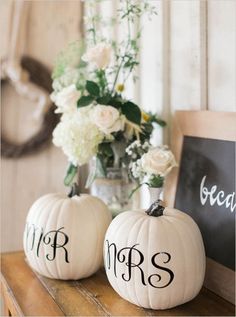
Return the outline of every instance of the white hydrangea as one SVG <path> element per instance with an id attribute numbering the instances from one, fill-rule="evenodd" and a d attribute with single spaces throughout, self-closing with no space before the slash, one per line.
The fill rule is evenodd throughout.
<path id="1" fill-rule="evenodd" d="M 68 158 L 70 162 L 74 164 L 75 166 L 79 165 L 80 166 L 84 164 L 89 162 L 92 157 L 97 154 L 98 145 L 102 142 L 104 138 L 104 134 L 97 128 L 97 126 L 90 121 L 87 112 L 90 109 L 86 109 L 86 111 L 79 111 L 72 116 L 67 114 L 62 116 L 61 120 L 54 130 L 53 133 L 53 142 L 56 146 L 61 147 L 63 151 Z"/>

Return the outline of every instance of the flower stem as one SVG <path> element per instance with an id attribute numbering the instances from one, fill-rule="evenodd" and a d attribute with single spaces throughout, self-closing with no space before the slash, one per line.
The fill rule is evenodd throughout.
<path id="1" fill-rule="evenodd" d="M 141 182 L 139 185 L 132 190 L 128 197 L 129 200 L 133 195 L 143 184 Z"/>
<path id="2" fill-rule="evenodd" d="M 121 62 L 117 70 L 117 71 L 113 85 L 112 89 L 112 93 L 115 89 L 115 88 L 119 75 L 121 68 L 123 64 L 124 58 L 124 56 L 122 56 Z"/>
<path id="3" fill-rule="evenodd" d="M 128 38 L 124 52 L 123 56 L 121 57 L 121 61 L 118 67 L 117 71 L 113 85 L 112 90 L 113 92 L 115 89 L 115 88 L 119 75 L 121 69 L 123 65 L 123 63 L 125 59 L 126 55 L 130 45 L 131 37 L 131 31 L 130 18 L 128 14 L 127 16 L 127 22 L 128 34 Z M 126 3 L 126 9 L 128 13 L 129 11 L 129 0 L 127 0 Z"/>

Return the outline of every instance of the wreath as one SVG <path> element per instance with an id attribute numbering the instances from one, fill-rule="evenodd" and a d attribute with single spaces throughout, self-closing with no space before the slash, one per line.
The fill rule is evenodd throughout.
<path id="1" fill-rule="evenodd" d="M 54 113 L 55 107 L 52 103 L 48 109 L 43 116 L 42 123 L 39 131 L 27 140 L 20 144 L 12 142 L 5 137 L 3 131 L 1 131 L 1 155 L 6 158 L 18 158 L 34 152 L 39 150 L 49 144 L 51 140 L 52 132 L 59 120 L 59 116 Z M 52 82 L 51 76 L 49 70 L 45 66 L 35 59 L 26 55 L 21 58 L 21 64 L 22 68 L 26 70 L 29 74 L 29 78 L 31 82 L 46 90 L 50 94 L 51 90 Z M 1 88 L 8 80 L 6 79 L 1 79 Z"/>

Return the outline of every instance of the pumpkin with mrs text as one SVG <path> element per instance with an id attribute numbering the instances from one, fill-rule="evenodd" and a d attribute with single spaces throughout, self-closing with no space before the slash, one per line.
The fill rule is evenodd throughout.
<path id="1" fill-rule="evenodd" d="M 102 265 L 102 251 L 104 238 L 106 230 L 111 220 L 111 215 L 107 207 L 100 199 L 86 194 L 78 195 L 78 189 L 75 185 L 69 196 L 60 193 L 50 194 L 41 197 L 33 204 L 28 213 L 24 235 L 24 249 L 29 265 L 37 272 L 47 277 L 66 280 L 70 279 L 75 280 L 87 277 L 96 272 Z"/>
<path id="2" fill-rule="evenodd" d="M 158 200 L 146 211 L 127 211 L 117 216 L 111 223 L 106 234 L 104 244 L 104 259 L 106 272 L 109 282 L 117 293 L 126 300 L 141 307 L 155 309 L 168 309 L 187 302 L 193 299 L 199 292 L 203 284 L 205 272 L 205 252 L 202 238 L 198 226 L 190 216 L 178 210 L 166 207 L 162 207 Z"/>

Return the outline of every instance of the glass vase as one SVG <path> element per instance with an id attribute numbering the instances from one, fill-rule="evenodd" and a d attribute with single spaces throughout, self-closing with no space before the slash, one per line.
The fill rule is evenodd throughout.
<path id="1" fill-rule="evenodd" d="M 129 196 L 135 186 L 133 182 L 129 181 L 128 172 L 126 168 L 107 168 L 107 173 L 106 178 L 96 178 L 91 186 L 90 191 L 91 194 L 101 199 L 105 202 L 112 213 L 113 218 L 122 212 L 127 210 L 131 210 L 139 206 L 139 199 L 137 194 L 135 194 L 130 198 Z"/>

